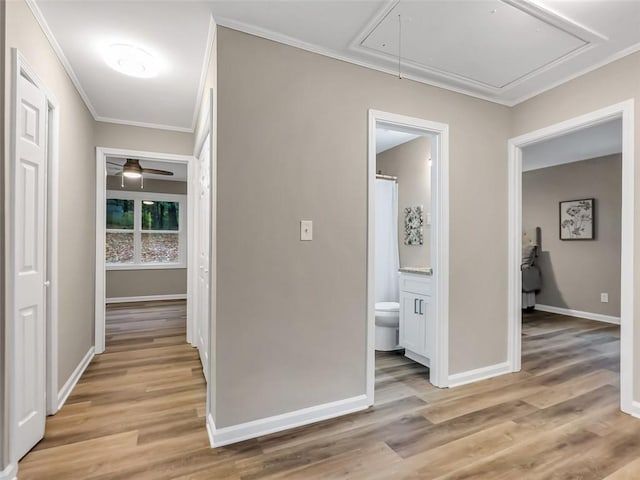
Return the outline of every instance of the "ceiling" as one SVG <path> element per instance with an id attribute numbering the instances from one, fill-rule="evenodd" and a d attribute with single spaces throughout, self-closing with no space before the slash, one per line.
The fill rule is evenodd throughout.
<path id="1" fill-rule="evenodd" d="M 88 106 L 97 120 L 192 132 L 209 56 L 207 49 L 213 32 L 211 14 L 217 24 L 342 60 L 397 75 L 399 49 L 402 57 L 400 71 L 403 77 L 507 105 L 514 105 L 579 75 L 640 49 L 640 1 L 595 0 L 589 1 L 519 0 L 435 0 L 429 1 L 389 0 L 207 1 L 154 0 L 128 1 L 85 0 L 80 2 L 60 0 L 27 0 Z M 163 68 L 157 77 L 149 79 L 128 77 L 108 68 L 99 51 L 108 43 L 130 43 L 150 52 L 162 62 Z"/>
<path id="2" fill-rule="evenodd" d="M 580 74 L 640 48 L 640 1 L 527 1 L 523 0 L 429 1 L 213 1 L 210 6 L 218 24 L 362 65 L 398 74 L 399 25 L 401 25 L 402 76 L 508 105 L 513 105 Z"/>
<path id="3" fill-rule="evenodd" d="M 617 119 L 586 128 L 534 144 L 523 148 L 523 170 L 528 171 L 614 154 L 622 152 L 622 119 Z"/>
<path id="4" fill-rule="evenodd" d="M 204 66 L 208 63 L 208 39 L 211 16 L 209 6 L 202 2 L 158 1 L 106 1 L 90 0 L 76 1 L 36 0 L 37 11 L 57 45 L 58 53 L 96 120 L 186 131 L 192 131 L 195 124 L 196 107 L 199 103 Z M 133 44 L 152 54 L 160 62 L 160 72 L 155 78 L 139 78 L 123 75 L 108 67 L 101 52 L 105 47 L 115 43 Z"/>
<path id="5" fill-rule="evenodd" d="M 420 137 L 420 134 L 409 133 L 401 131 L 382 128 L 376 128 L 376 154 L 379 154 L 385 151 Z"/>
<path id="6" fill-rule="evenodd" d="M 140 160 L 140 164 L 142 168 L 150 168 L 170 171 L 175 174 L 171 176 L 152 174 L 144 174 L 144 179 L 151 179 L 171 181 L 187 181 L 187 163 L 179 163 L 169 162 L 158 159 L 159 160 Z M 126 163 L 126 158 L 122 158 L 107 156 L 107 175 L 119 175 L 122 171 L 122 165 Z M 114 163 L 120 165 L 120 167 L 113 165 Z"/>

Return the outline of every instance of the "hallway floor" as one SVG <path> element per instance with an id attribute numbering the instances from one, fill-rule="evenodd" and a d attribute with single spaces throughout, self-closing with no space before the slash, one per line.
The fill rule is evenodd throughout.
<path id="1" fill-rule="evenodd" d="M 20 480 L 143 479 L 338 479 L 506 479 L 589 479 L 626 480 L 640 478 L 640 421 L 619 412 L 619 327 L 601 323 L 537 312 L 525 316 L 523 327 L 523 372 L 452 389 L 437 389 L 428 384 L 428 370 L 394 353 L 378 353 L 376 359 L 376 408 L 352 415 L 226 447 L 210 450 L 204 424 L 204 383 L 196 351 L 184 343 L 184 303 L 110 307 L 108 352 L 95 358 L 59 415 L 48 418 L 46 438 L 20 464 Z"/>

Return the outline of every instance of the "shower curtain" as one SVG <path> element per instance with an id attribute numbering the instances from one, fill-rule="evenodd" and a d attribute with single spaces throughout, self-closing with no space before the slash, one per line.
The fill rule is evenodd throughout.
<path id="1" fill-rule="evenodd" d="M 375 204 L 375 279 L 376 289 L 375 302 L 399 302 L 399 281 L 398 272 L 399 264 L 398 241 L 398 187 L 396 182 L 392 180 L 376 179 Z"/>

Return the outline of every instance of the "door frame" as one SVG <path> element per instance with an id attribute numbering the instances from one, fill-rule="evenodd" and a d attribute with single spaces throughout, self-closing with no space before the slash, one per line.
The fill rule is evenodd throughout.
<path id="1" fill-rule="evenodd" d="M 187 257 L 186 261 L 187 277 L 189 277 L 194 236 L 193 231 L 196 213 L 192 208 L 194 200 L 194 192 L 190 182 L 194 175 L 195 161 L 194 157 L 190 155 L 173 154 L 107 147 L 96 147 L 96 202 L 95 206 L 96 224 L 95 292 L 95 324 L 94 345 L 96 354 L 102 354 L 105 348 L 106 292 L 105 232 L 106 228 L 106 161 L 107 156 L 127 156 L 145 160 L 156 160 L 160 159 L 169 163 L 175 163 L 186 164 L 188 169 L 187 178 L 188 189 L 187 194 Z M 194 318 L 187 309 L 187 342 L 191 344 Z M 193 292 L 188 281 L 187 290 L 187 304 L 190 304 Z"/>
<path id="2" fill-rule="evenodd" d="M 15 112 L 17 108 L 17 85 L 22 75 L 44 92 L 47 106 L 46 157 L 46 204 L 45 221 L 46 281 L 48 285 L 45 296 L 46 314 L 46 355 L 45 385 L 46 399 L 46 415 L 54 415 L 58 410 L 58 314 L 59 294 L 58 261 L 59 257 L 58 243 L 59 151 L 59 137 L 60 109 L 58 100 L 40 79 L 21 52 L 17 48 L 12 48 L 11 102 L 10 139 L 10 158 L 5 164 L 4 177 L 5 199 L 8 217 L 5 221 L 5 280 L 6 290 L 4 315 L 6 320 L 5 337 L 5 405 L 7 417 L 9 465 L 17 467 L 17 454 L 14 440 L 17 427 L 16 407 L 13 396 L 16 382 L 16 370 L 10 367 L 17 364 L 16 354 L 12 340 L 15 332 L 13 319 L 14 297 L 12 249 L 13 249 L 12 234 L 15 228 L 15 193 L 13 189 L 13 167 L 16 154 L 16 145 L 15 141 L 17 126 Z"/>
<path id="3" fill-rule="evenodd" d="M 433 276 L 433 295 L 435 320 L 435 334 L 434 357 L 430 374 L 430 380 L 433 385 L 443 388 L 449 386 L 449 200 L 449 126 L 445 124 L 393 113 L 370 109 L 368 113 L 368 158 L 367 177 L 368 181 L 367 232 L 367 310 L 366 337 L 366 393 L 368 404 L 373 406 L 375 390 L 375 190 L 376 168 L 376 126 L 383 125 L 400 130 L 405 130 L 429 135 L 431 139 L 432 176 L 431 207 L 431 245 Z"/>
<path id="4" fill-rule="evenodd" d="M 512 138 L 508 142 L 508 320 L 508 360 L 511 371 L 516 372 L 521 370 L 522 344 L 521 334 L 522 324 L 521 271 L 520 267 L 522 248 L 521 242 L 522 222 L 522 149 L 526 146 L 599 124 L 617 118 L 622 118 L 622 177 L 621 264 L 621 313 L 620 332 L 621 336 L 620 403 L 622 412 L 640 416 L 640 405 L 633 401 L 634 383 L 634 327 L 633 323 L 634 237 L 635 182 L 634 171 L 635 154 L 634 149 L 634 100 L 631 99 Z"/>

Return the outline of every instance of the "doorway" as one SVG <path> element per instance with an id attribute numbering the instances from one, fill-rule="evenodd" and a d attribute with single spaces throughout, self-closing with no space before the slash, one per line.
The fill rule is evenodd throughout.
<path id="1" fill-rule="evenodd" d="M 7 389 L 9 460 L 13 465 L 44 436 L 45 417 L 56 413 L 64 398 L 60 398 L 57 383 L 58 247 L 58 147 L 59 113 L 58 102 L 38 77 L 18 50 L 13 49 L 11 152 L 6 168 L 9 227 L 5 233 L 7 260 L 7 324 L 5 349 L 8 362 Z"/>
<path id="2" fill-rule="evenodd" d="M 187 279 L 190 274 L 189 255 L 192 250 L 194 219 L 194 189 L 189 186 L 195 175 L 195 162 L 192 156 L 98 147 L 96 156 L 97 164 L 96 191 L 96 248 L 95 353 L 99 354 L 105 351 L 105 330 L 106 304 L 142 301 L 188 300 L 192 293 Z M 186 330 L 188 343 L 193 343 L 193 315 L 187 310 Z M 146 169 L 141 176 L 134 175 L 127 178 L 124 171 L 132 168 L 132 159 L 136 170 L 138 165 Z M 144 284 L 153 281 L 162 280 L 161 284 L 153 285 L 159 292 L 143 291 Z M 167 291 L 178 281 L 185 284 L 180 292 Z M 166 177 L 172 177 L 179 181 L 165 181 Z M 110 276 L 108 292 L 107 272 Z M 137 278 L 130 278 L 135 271 Z M 176 280 L 176 275 L 183 277 Z"/>
<path id="3" fill-rule="evenodd" d="M 522 243 L 523 221 L 522 217 L 523 203 L 522 187 L 523 163 L 523 150 L 533 145 L 618 119 L 622 121 L 622 203 L 621 226 L 621 278 L 620 301 L 620 407 L 623 412 L 637 415 L 633 405 L 633 258 L 634 214 L 634 134 L 633 125 L 634 103 L 630 100 L 514 138 L 509 141 L 509 300 L 508 355 L 511 370 L 515 372 L 521 370 L 522 354 L 522 280 L 521 265 L 523 250 Z"/>
<path id="4" fill-rule="evenodd" d="M 428 307 L 422 302 L 420 311 L 417 306 L 415 310 L 424 312 L 427 307 L 433 319 L 430 359 L 430 382 L 437 387 L 448 387 L 448 193 L 448 125 L 381 111 L 370 110 L 368 128 L 368 210 L 367 271 L 367 351 L 366 374 L 367 380 L 366 391 L 368 404 L 373 406 L 375 391 L 375 378 L 376 326 L 375 322 L 376 308 L 376 262 L 375 258 L 376 246 L 376 189 L 378 128 L 420 137 L 428 137 L 430 141 L 431 173 L 431 223 L 429 238 L 431 247 L 430 303 Z M 424 317 L 416 313 L 416 319 Z"/>

